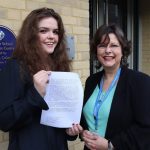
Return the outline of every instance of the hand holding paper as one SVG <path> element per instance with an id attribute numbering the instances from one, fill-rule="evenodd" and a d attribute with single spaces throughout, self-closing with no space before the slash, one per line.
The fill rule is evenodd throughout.
<path id="1" fill-rule="evenodd" d="M 47 125 L 55 127 L 65 128 L 72 127 L 72 124 L 75 123 L 79 123 L 80 121 L 82 107 L 83 101 L 83 90 L 81 82 L 79 78 L 78 74 L 70 72 L 51 72 L 51 74 L 49 78 L 49 83 L 47 86 L 46 90 L 46 94 L 44 98 L 49 107 L 49 110 L 45 111 L 45 110 L 42 111 L 41 120 L 41 124 Z"/>

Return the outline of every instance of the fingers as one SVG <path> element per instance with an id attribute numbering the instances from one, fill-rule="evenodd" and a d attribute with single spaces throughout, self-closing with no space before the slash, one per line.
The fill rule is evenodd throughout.
<path id="1" fill-rule="evenodd" d="M 86 137 L 83 137 L 84 141 L 87 143 L 92 143 L 93 140 L 90 139 Z"/>
<path id="2" fill-rule="evenodd" d="M 87 130 L 84 130 L 83 135 L 82 133 L 83 137 L 85 137 L 92 140 L 96 140 L 98 137 L 99 136 L 95 133 L 91 132 Z"/>
<path id="3" fill-rule="evenodd" d="M 48 83 L 49 81 L 49 77 L 48 77 L 51 73 L 51 71 L 48 71 L 42 70 L 38 72 L 33 76 L 34 81 L 40 83 Z"/>
<path id="4" fill-rule="evenodd" d="M 88 131 L 84 131 L 83 134 L 84 132 L 84 136 L 82 137 L 84 141 L 86 146 L 91 150 L 97 149 L 101 150 L 99 149 L 107 149 L 108 147 L 108 141 L 104 138 L 100 136 L 95 133 Z"/>
<path id="5" fill-rule="evenodd" d="M 74 136 L 79 134 L 72 129 L 73 128 L 68 128 L 67 130 L 66 128 L 66 133 L 71 136 Z"/>
<path id="6" fill-rule="evenodd" d="M 51 71 L 47 71 L 48 76 L 51 75 Z"/>
<path id="7" fill-rule="evenodd" d="M 78 132 L 74 131 L 72 128 L 68 128 L 66 131 L 68 135 L 73 136 L 78 135 Z"/>
<path id="8" fill-rule="evenodd" d="M 48 82 L 49 84 L 49 75 L 52 73 L 49 71 L 42 70 L 33 75 L 33 79 L 34 85 L 36 89 L 42 97 L 46 94 L 45 93 L 46 87 Z"/>
<path id="9" fill-rule="evenodd" d="M 73 124 L 72 129 L 72 131 L 76 134 L 78 134 L 82 132 L 83 130 L 82 126 L 78 124 Z"/>
<path id="10" fill-rule="evenodd" d="M 49 76 L 51 75 L 51 71 L 47 71 L 48 79 L 47 77 L 47 82 L 46 82 L 48 85 L 49 81 Z"/>
<path id="11" fill-rule="evenodd" d="M 67 134 L 72 136 L 77 135 L 83 131 L 83 128 L 78 124 L 73 124 L 71 128 L 69 128 L 66 130 Z"/>
<path id="12" fill-rule="evenodd" d="M 86 130 L 84 130 L 83 135 L 83 137 L 90 138 L 91 138 L 92 134 L 90 131 Z"/>
<path id="13" fill-rule="evenodd" d="M 89 141 L 89 142 L 84 141 L 86 146 L 87 147 L 91 150 L 96 150 L 96 146 L 94 142 L 93 144 L 93 141 Z"/>
<path id="14" fill-rule="evenodd" d="M 78 129 L 81 133 L 83 130 L 82 126 L 78 124 L 75 125 L 74 123 L 73 126 L 76 126 L 74 127 L 78 128 Z"/>
<path id="15" fill-rule="evenodd" d="M 96 150 L 95 140 L 92 140 L 85 137 L 83 137 L 83 139 L 85 143 L 86 147 L 87 147 L 91 150 Z"/>

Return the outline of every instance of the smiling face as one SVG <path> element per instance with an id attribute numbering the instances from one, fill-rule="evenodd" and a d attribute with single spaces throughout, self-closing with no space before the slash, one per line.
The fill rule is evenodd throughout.
<path id="1" fill-rule="evenodd" d="M 49 18 L 45 18 L 40 21 L 38 25 L 39 32 L 38 33 L 39 41 L 42 49 L 42 53 L 46 56 L 48 56 L 48 55 L 53 53 L 56 46 L 57 46 L 59 39 L 59 35 L 58 24 L 56 20 L 52 17 L 47 17 Z"/>
<path id="2" fill-rule="evenodd" d="M 105 40 L 105 36 L 103 36 L 101 43 L 97 45 L 97 57 L 100 62 L 104 68 L 105 69 L 115 69 L 119 68 L 122 56 L 122 53 L 121 46 L 115 34 L 111 33 L 108 35 L 109 37 L 110 38 Z"/>

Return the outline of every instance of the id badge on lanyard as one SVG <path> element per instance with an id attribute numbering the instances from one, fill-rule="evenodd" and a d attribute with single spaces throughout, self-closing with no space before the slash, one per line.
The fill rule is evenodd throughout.
<path id="1" fill-rule="evenodd" d="M 106 99 L 110 92 L 117 82 L 119 78 L 121 70 L 121 69 L 120 67 L 117 71 L 117 72 L 107 91 L 106 91 L 104 95 L 102 95 L 103 91 L 102 93 L 103 90 L 104 78 L 103 76 L 100 82 L 100 87 L 99 91 L 95 104 L 93 112 L 93 114 L 95 122 L 95 130 L 97 130 L 98 126 L 98 113 L 103 103 Z"/>

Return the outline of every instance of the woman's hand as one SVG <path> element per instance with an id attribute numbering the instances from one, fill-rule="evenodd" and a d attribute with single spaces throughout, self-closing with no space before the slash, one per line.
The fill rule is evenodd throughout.
<path id="1" fill-rule="evenodd" d="M 50 71 L 40 70 L 42 71 L 40 71 L 33 75 L 33 78 L 34 86 L 38 92 L 42 97 L 44 97 L 46 90 L 46 86 L 49 81 L 49 77 L 48 76 L 50 75 Z"/>
<path id="2" fill-rule="evenodd" d="M 89 131 L 85 130 L 82 132 L 82 137 L 85 143 L 86 147 L 87 147 L 91 150 L 108 150 L 108 140 L 104 139 L 106 138 L 101 137 L 98 135 Z"/>
<path id="3" fill-rule="evenodd" d="M 83 131 L 83 129 L 81 125 L 77 124 L 73 124 L 71 128 L 66 129 L 66 133 L 71 136 L 73 136 L 77 135 Z"/>

